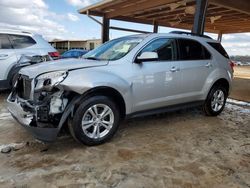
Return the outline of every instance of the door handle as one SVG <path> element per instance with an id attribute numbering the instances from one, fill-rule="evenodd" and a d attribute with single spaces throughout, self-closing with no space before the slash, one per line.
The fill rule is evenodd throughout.
<path id="1" fill-rule="evenodd" d="M 172 72 L 176 72 L 180 70 L 179 68 L 173 67 L 169 70 Z"/>
<path id="2" fill-rule="evenodd" d="M 4 59 L 8 57 L 8 54 L 0 54 L 0 59 Z"/>
<path id="3" fill-rule="evenodd" d="M 212 64 L 211 63 L 208 63 L 204 66 L 208 68 L 212 67 Z"/>
<path id="4" fill-rule="evenodd" d="M 0 54 L 0 57 L 8 57 L 8 54 Z"/>

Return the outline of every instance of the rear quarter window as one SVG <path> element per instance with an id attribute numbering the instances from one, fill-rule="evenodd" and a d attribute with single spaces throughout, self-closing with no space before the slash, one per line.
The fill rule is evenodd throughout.
<path id="1" fill-rule="evenodd" d="M 224 56 L 224 57 L 229 59 L 229 56 L 223 47 L 220 43 L 212 42 L 208 42 L 208 44 L 212 47 L 223 56 Z"/>
<path id="2" fill-rule="evenodd" d="M 26 48 L 32 46 L 36 44 L 35 40 L 30 37 L 31 36 L 15 35 L 9 35 L 11 41 L 13 46 L 15 49 L 19 49 Z"/>

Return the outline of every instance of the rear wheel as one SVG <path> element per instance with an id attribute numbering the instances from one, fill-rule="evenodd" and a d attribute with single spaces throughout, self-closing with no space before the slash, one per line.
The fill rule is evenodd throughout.
<path id="1" fill-rule="evenodd" d="M 86 145 L 92 146 L 101 144 L 111 139 L 117 130 L 119 125 L 120 115 L 119 111 L 116 105 L 112 100 L 107 97 L 103 96 L 94 96 L 87 99 L 81 104 L 79 106 L 74 116 L 73 121 L 70 128 L 70 131 L 73 137 L 78 141 Z"/>
<path id="2" fill-rule="evenodd" d="M 219 85 L 215 85 L 210 91 L 206 100 L 203 106 L 203 109 L 206 115 L 211 116 L 216 116 L 220 114 L 223 110 L 225 106 L 226 100 L 228 95 L 227 91 L 224 87 Z"/>

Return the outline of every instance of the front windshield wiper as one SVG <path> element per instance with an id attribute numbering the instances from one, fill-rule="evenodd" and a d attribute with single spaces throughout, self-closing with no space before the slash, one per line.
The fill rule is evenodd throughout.
<path id="1" fill-rule="evenodd" d="M 95 57 L 87 57 L 83 59 L 94 60 L 101 60 Z"/>

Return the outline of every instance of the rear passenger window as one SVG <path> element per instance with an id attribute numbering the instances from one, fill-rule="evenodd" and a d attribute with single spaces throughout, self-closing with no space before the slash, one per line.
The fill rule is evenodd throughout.
<path id="1" fill-rule="evenodd" d="M 28 36 L 16 35 L 9 35 L 14 48 L 16 49 L 20 49 L 29 47 L 35 44 L 37 43 L 32 39 L 32 38 Z"/>
<path id="2" fill-rule="evenodd" d="M 203 45 L 196 41 L 187 39 L 178 39 L 179 48 L 180 52 L 179 59 L 182 60 L 204 60 L 212 58 L 210 53 Z"/>
<path id="3" fill-rule="evenodd" d="M 163 61 L 174 60 L 175 58 L 175 44 L 173 39 L 167 39 L 161 38 L 163 39 L 158 39 L 152 42 L 148 45 L 141 51 L 139 55 L 144 52 L 157 52 L 159 58 L 158 59 L 159 61 Z"/>
<path id="4" fill-rule="evenodd" d="M 12 49 L 12 47 L 7 35 L 5 34 L 0 34 L 0 49 Z"/>
<path id="5" fill-rule="evenodd" d="M 223 56 L 224 56 L 224 57 L 229 59 L 229 56 L 223 47 L 220 43 L 211 42 L 207 43 L 211 46 L 218 52 Z"/>

